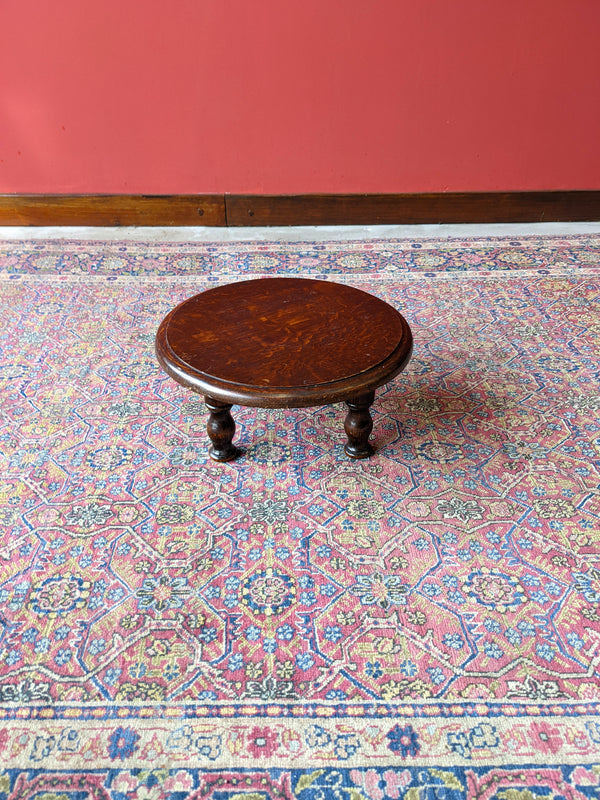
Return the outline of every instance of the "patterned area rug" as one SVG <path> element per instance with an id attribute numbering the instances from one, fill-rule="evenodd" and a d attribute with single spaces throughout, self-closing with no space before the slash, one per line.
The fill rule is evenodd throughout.
<path id="1" fill-rule="evenodd" d="M 600 364 L 600 237 L 543 238 L 302 243 L 160 244 L 38 241 L 1 243 L 0 488 L 0 800 L 191 800 L 363 800 L 600 798 Z M 327 278 L 365 289 L 402 310 L 414 332 L 415 351 L 408 369 L 378 393 L 373 409 L 375 457 L 356 463 L 343 454 L 343 406 L 292 410 L 236 409 L 237 441 L 246 451 L 241 460 L 219 465 L 208 460 L 203 401 L 160 372 L 152 348 L 157 324 L 174 304 L 216 283 L 274 274 Z"/>

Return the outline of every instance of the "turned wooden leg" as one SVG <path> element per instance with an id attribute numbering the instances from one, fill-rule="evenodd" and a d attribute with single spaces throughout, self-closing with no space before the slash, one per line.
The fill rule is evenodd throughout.
<path id="1" fill-rule="evenodd" d="M 224 462 L 232 460 L 239 454 L 239 450 L 231 443 L 235 432 L 235 423 L 230 412 L 232 405 L 224 403 L 207 396 L 205 402 L 210 414 L 207 424 L 207 432 L 212 444 L 208 451 L 210 456 L 214 461 Z"/>
<path id="2" fill-rule="evenodd" d="M 369 443 L 369 436 L 373 427 L 373 422 L 369 410 L 374 400 L 375 392 L 371 391 L 360 396 L 352 398 L 346 401 L 349 410 L 344 425 L 348 441 L 345 447 L 346 454 L 352 458 L 360 459 L 369 457 L 374 453 L 374 449 Z"/>

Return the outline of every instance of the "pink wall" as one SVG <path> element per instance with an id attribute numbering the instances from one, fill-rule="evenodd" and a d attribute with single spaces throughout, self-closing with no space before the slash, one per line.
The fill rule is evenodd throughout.
<path id="1" fill-rule="evenodd" d="M 0 192 L 101 193 L 254 193 L 488 191 L 600 189 L 600 4 L 595 0 L 161 0 L 17 0 L 0 0 Z"/>

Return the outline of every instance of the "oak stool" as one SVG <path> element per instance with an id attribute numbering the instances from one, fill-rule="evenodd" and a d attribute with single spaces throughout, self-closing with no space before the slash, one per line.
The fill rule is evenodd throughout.
<path id="1" fill-rule="evenodd" d="M 412 350 L 412 333 L 404 317 L 389 304 L 361 290 L 331 281 L 297 278 L 260 278 L 214 287 L 187 299 L 170 312 L 161 323 L 156 336 L 156 355 L 161 366 L 175 381 L 203 396 L 210 413 L 206 429 L 212 444 L 208 452 L 213 460 L 223 462 L 234 459 L 240 452 L 232 442 L 236 426 L 230 412 L 233 405 L 274 408 L 308 407 L 346 401 L 348 411 L 344 426 L 347 437 L 345 453 L 352 458 L 366 458 L 375 452 L 368 439 L 373 427 L 370 411 L 376 388 L 388 382 L 407 366 Z"/>

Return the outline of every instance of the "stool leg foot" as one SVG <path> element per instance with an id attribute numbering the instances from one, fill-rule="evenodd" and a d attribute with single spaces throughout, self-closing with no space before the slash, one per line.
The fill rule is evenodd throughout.
<path id="1" fill-rule="evenodd" d="M 207 424 L 207 432 L 212 444 L 209 450 L 209 454 L 212 459 L 219 462 L 226 462 L 235 459 L 239 453 L 238 447 L 233 446 L 232 441 L 235 431 L 235 423 L 230 412 L 232 405 L 223 403 L 206 395 L 205 402 L 210 414 Z"/>
<path id="2" fill-rule="evenodd" d="M 347 400 L 348 412 L 344 426 L 348 441 L 345 447 L 345 453 L 352 458 L 358 459 L 370 457 L 374 452 L 374 448 L 369 444 L 369 436 L 373 427 L 373 422 L 369 410 L 374 400 L 375 393 L 372 391 L 360 396 Z"/>

